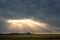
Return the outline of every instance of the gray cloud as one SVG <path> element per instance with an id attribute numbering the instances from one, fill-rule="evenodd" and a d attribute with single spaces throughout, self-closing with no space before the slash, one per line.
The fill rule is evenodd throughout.
<path id="1" fill-rule="evenodd" d="M 3 31 L 4 31 L 5 27 L 2 25 L 5 25 L 5 21 L 3 20 L 10 19 L 14 19 L 27 18 L 33 18 L 39 20 L 41 20 L 47 23 L 48 24 L 55 26 L 58 28 L 60 27 L 60 23 L 59 25 L 60 21 L 60 1 L 58 0 L 0 0 L 0 29 Z M 1 29 L 1 28 L 2 28 L 3 29 Z M 55 30 L 55 29 L 54 28 L 54 30 Z"/>

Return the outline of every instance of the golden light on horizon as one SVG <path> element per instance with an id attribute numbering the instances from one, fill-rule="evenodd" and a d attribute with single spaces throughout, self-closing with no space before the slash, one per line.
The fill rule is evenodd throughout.
<path id="1" fill-rule="evenodd" d="M 13 30 L 16 29 L 20 31 L 24 31 L 26 29 L 30 30 L 28 29 L 37 31 L 41 30 L 37 28 L 41 28 L 49 30 L 47 26 L 48 25 L 42 22 L 36 21 L 32 19 L 24 19 L 14 20 L 10 19 L 6 21 L 8 22 L 6 23 L 9 23 L 9 29 Z"/>

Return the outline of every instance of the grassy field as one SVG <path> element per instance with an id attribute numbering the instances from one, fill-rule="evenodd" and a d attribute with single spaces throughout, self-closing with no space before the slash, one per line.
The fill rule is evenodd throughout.
<path id="1" fill-rule="evenodd" d="M 0 40 L 53 40 L 51 39 L 56 40 L 60 40 L 60 34 L 42 34 L 38 35 L 0 35 Z"/>

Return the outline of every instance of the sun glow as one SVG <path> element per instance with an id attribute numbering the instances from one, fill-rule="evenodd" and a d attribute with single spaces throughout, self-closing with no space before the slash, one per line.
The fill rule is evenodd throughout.
<path id="1" fill-rule="evenodd" d="M 16 29 L 20 31 L 23 31 L 28 29 L 29 30 L 39 31 L 40 29 L 37 28 L 41 28 L 48 29 L 47 24 L 43 23 L 44 22 L 39 22 L 32 19 L 21 19 L 19 20 L 7 20 L 7 23 L 9 23 L 9 29 L 13 30 Z"/>

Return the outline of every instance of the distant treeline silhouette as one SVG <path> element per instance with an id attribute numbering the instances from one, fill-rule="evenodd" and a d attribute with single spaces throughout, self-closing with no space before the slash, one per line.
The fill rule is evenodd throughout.
<path id="1" fill-rule="evenodd" d="M 31 35 L 33 34 L 29 32 L 27 33 L 8 33 L 6 34 L 0 33 L 0 35 Z"/>

